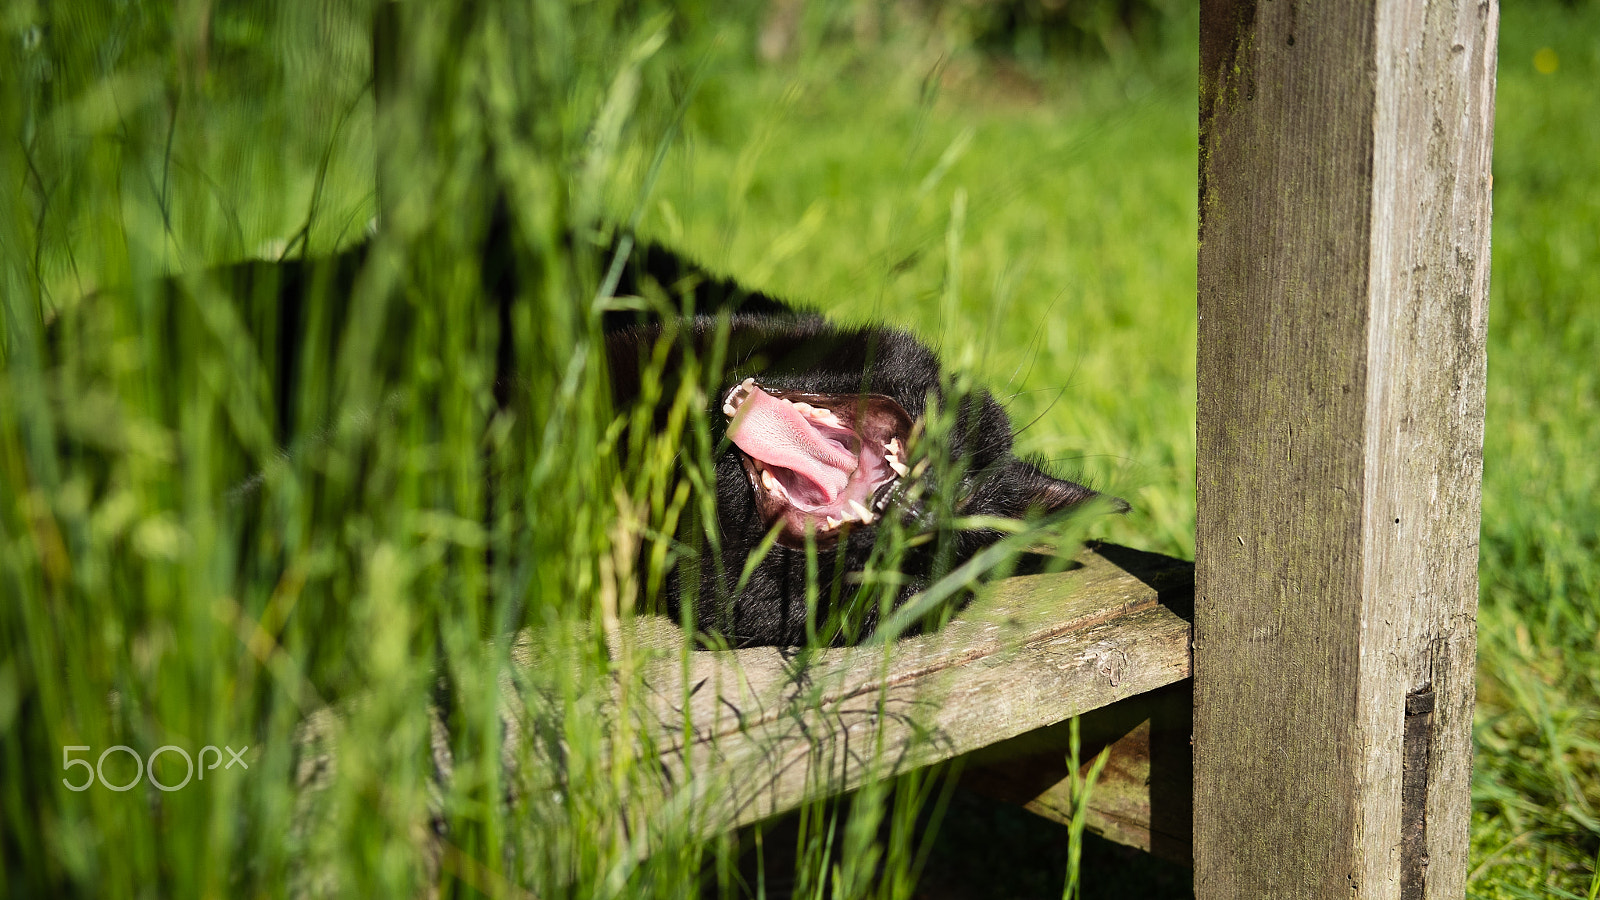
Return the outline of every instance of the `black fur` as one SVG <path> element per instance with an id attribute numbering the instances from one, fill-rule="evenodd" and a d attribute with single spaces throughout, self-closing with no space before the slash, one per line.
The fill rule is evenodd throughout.
<path id="1" fill-rule="evenodd" d="M 909 333 L 888 327 L 843 327 L 712 275 L 655 246 L 637 249 L 619 284 L 619 295 L 677 288 L 692 291 L 697 314 L 685 323 L 679 339 L 706 357 L 717 329 L 716 311 L 732 312 L 722 385 L 730 387 L 752 376 L 765 388 L 837 395 L 878 394 L 893 398 L 913 421 L 925 418 L 928 403 L 958 403 L 957 423 L 937 463 L 957 468 L 956 496 L 943 506 L 958 515 L 1013 518 L 1059 512 L 1099 496 L 1092 489 L 1047 475 L 1038 465 L 1012 455 L 1012 425 L 1004 409 L 986 390 L 951 399 L 944 395 L 945 379 L 937 356 Z M 803 547 L 771 546 L 742 590 L 734 593 L 749 557 L 769 530 L 759 511 L 737 447 L 724 439 L 715 461 L 722 564 L 701 567 L 706 578 L 697 592 L 696 621 L 738 645 L 795 645 L 807 640 L 807 556 Z M 943 533 L 943 538 L 912 549 L 900 568 L 907 578 L 897 603 L 926 587 L 929 579 L 961 563 L 1002 536 L 996 530 L 945 530 L 934 511 L 938 478 L 926 478 L 920 504 L 899 496 L 886 509 L 915 533 Z M 664 333 L 662 323 L 625 313 L 609 317 L 607 342 L 614 398 L 620 407 L 638 397 L 641 362 Z M 855 527 L 836 545 L 819 552 L 824 608 L 812 611 L 815 625 L 852 604 L 855 577 L 866 565 L 878 536 L 876 527 Z M 859 638 L 876 627 L 876 605 L 847 614 L 848 627 L 822 637 L 836 641 Z M 705 411 L 719 436 L 727 429 L 719 393 Z M 684 587 L 674 578 L 668 592 L 675 614 Z"/>
<path id="2" fill-rule="evenodd" d="M 929 414 L 928 403 L 956 403 L 957 425 L 937 463 L 958 470 L 951 498 L 938 496 L 939 478 L 923 478 L 918 501 L 898 482 L 881 510 L 911 533 L 940 536 L 908 551 L 900 568 L 906 579 L 897 603 L 1001 537 L 995 530 L 953 531 L 947 515 L 1013 517 L 1062 511 L 1098 496 L 1085 486 L 1058 479 L 1012 454 L 1012 426 L 1003 407 L 984 390 L 959 398 L 944 397 L 945 378 L 936 355 L 908 333 L 888 327 L 842 327 L 708 272 L 663 248 L 626 240 L 598 252 L 572 254 L 573 259 L 598 259 L 603 278 L 613 263 L 624 260 L 612 295 L 667 295 L 675 304 L 691 296 L 694 312 L 680 326 L 674 352 L 709 351 L 719 314 L 732 316 L 723 382 L 727 387 L 754 376 L 764 388 L 853 397 L 866 393 L 891 397 L 912 423 Z M 681 565 L 667 578 L 667 608 L 680 615 L 684 595 L 693 592 L 697 624 L 737 645 L 794 645 L 807 640 L 807 550 L 780 544 L 769 549 L 742 590 L 735 590 L 748 560 L 768 532 L 738 448 L 723 438 L 728 426 L 717 395 L 705 411 L 720 442 L 715 461 L 720 562 L 702 545 L 698 566 Z M 303 358 L 334 354 L 350 312 L 343 307 L 318 314 L 327 318 L 313 347 L 304 302 L 314 283 L 321 298 L 349 296 L 368 259 L 368 248 L 361 246 L 328 259 L 243 263 L 212 273 L 211 279 L 239 298 L 247 319 L 265 325 L 257 338 L 277 356 L 273 389 L 279 403 L 278 438 L 287 451 L 316 438 L 314 423 L 296 423 L 293 401 Z M 502 407 L 519 403 L 509 315 L 521 283 L 506 215 L 496 214 L 489 223 L 481 269 L 485 294 L 499 307 L 503 326 L 495 394 Z M 618 410 L 637 401 L 642 359 L 665 332 L 661 317 L 619 310 L 604 316 L 613 400 Z M 816 624 L 852 608 L 857 583 L 876 542 L 878 527 L 858 526 L 818 550 L 822 606 L 813 613 Z M 853 609 L 846 628 L 822 636 L 831 641 L 858 639 L 875 628 L 878 609 Z M 392 311 L 384 330 L 400 335 L 412 326 L 403 307 Z M 259 489 L 261 477 L 246 477 L 229 500 L 237 501 Z M 53 344 L 68 339 L 61 327 L 51 327 Z M 384 365 L 405 366 L 397 355 Z"/>

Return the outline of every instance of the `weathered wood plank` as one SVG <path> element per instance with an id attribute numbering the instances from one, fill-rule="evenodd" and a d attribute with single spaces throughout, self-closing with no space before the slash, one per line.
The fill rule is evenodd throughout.
<path id="1" fill-rule="evenodd" d="M 660 753 L 662 782 L 634 801 L 648 832 L 651 817 L 694 818 L 696 831 L 711 833 L 778 814 L 812 799 L 851 790 L 867 780 L 937 763 L 1188 677 L 1193 566 L 1183 561 L 1112 545 L 1096 544 L 1086 549 L 1067 572 L 1016 577 L 991 585 L 941 631 L 899 641 L 890 647 L 865 646 L 822 650 L 803 656 L 782 647 L 682 654 L 682 633 L 667 620 L 646 618 L 626 639 L 646 661 L 640 678 L 645 690 L 633 698 L 633 733 Z M 511 696 L 516 719 L 540 714 L 532 697 Z"/>
<path id="2" fill-rule="evenodd" d="M 1096 545 L 1081 555 L 1070 572 L 1011 578 L 990 587 L 943 630 L 897 642 L 890 650 L 868 646 L 820 651 L 801 664 L 777 648 L 691 654 L 686 671 L 676 651 L 660 657 L 644 677 L 652 692 L 645 702 L 669 782 L 702 798 L 696 809 L 708 832 L 750 822 L 797 807 L 806 800 L 850 790 L 867 780 L 930 765 L 1188 677 L 1192 567 L 1181 561 L 1108 545 Z"/>
<path id="3" fill-rule="evenodd" d="M 1467 848 L 1489 226 L 1489 161 L 1497 14 L 1495 3 L 1412 0 L 1295 4 L 1203 0 L 1195 760 L 1196 888 L 1200 898 L 1462 896 Z M 1405 817 L 1401 797 L 1407 696 L 1429 690 L 1437 699 L 1424 739 L 1426 810 Z M 1401 869 L 1424 873 L 1401 895 Z"/>
<path id="4" fill-rule="evenodd" d="M 1194 571 L 1188 562 L 1111 545 L 1093 544 L 1065 572 L 1015 577 L 990 585 L 946 628 L 889 645 L 828 649 L 806 654 L 783 648 L 684 652 L 680 629 L 662 618 L 642 617 L 609 638 L 630 648 L 618 656 L 637 666 L 630 676 L 619 671 L 610 700 L 590 705 L 613 742 L 612 757 L 625 756 L 631 768 L 623 816 L 638 853 L 650 853 L 657 840 L 716 833 L 859 787 L 868 780 L 935 764 L 1169 685 L 1188 684 Z M 535 642 L 527 634 L 512 655 L 516 672 L 501 683 L 507 745 L 501 755 L 515 793 L 531 803 L 560 797 L 564 706 L 549 677 L 562 663 L 536 659 Z M 301 737 L 302 810 L 306 828 L 317 815 L 317 795 L 337 775 L 340 715 L 324 712 L 308 721 Z M 434 764 L 445 793 L 454 777 L 453 740 L 436 710 L 432 719 Z M 1112 741 L 1131 728 L 1124 712 L 1107 718 L 1089 740 Z M 1136 801 L 1123 831 L 1133 840 L 1148 824 Z"/>

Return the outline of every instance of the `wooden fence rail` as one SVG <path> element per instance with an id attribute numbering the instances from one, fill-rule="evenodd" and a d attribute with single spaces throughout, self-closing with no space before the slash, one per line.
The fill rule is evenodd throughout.
<path id="1" fill-rule="evenodd" d="M 1092 831 L 1187 862 L 1187 824 L 1172 813 L 1187 806 L 1187 731 L 1171 727 L 1186 718 L 1194 573 L 1188 562 L 1113 545 L 1092 543 L 1066 572 L 1015 577 L 990 585 L 945 628 L 884 647 L 865 646 L 815 651 L 802 657 L 785 648 L 683 652 L 684 635 L 670 620 L 644 616 L 614 638 L 641 667 L 638 693 L 601 711 L 608 720 L 629 715 L 629 727 L 613 729 L 656 755 L 658 779 L 638 784 L 627 816 L 645 833 L 676 833 L 685 820 L 707 835 L 757 821 L 898 773 L 947 761 L 988 747 L 989 754 L 971 759 L 975 784 L 1053 819 L 1072 813 L 1065 764 L 1064 720 L 1101 709 L 1086 721 L 1083 746 L 1090 755 L 1110 745 L 1112 762 L 1089 812 Z M 515 778 L 525 791 L 554 788 L 559 781 L 560 747 L 520 747 L 541 717 L 558 713 L 515 678 L 504 687 L 510 758 L 532 759 L 537 770 Z M 330 713 L 314 717 L 303 732 L 302 783 L 310 816 L 316 790 L 336 771 L 340 716 Z M 435 765 L 446 783 L 453 772 L 450 736 L 435 715 Z M 512 654 L 518 669 L 538 674 L 531 642 L 524 640 Z M 1149 699 L 1150 692 L 1176 685 L 1175 691 Z"/>

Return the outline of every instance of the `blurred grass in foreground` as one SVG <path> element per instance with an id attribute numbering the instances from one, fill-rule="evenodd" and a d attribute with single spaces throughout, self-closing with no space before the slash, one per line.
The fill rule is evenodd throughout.
<path id="1" fill-rule="evenodd" d="M 706 409 L 717 366 L 691 356 L 679 365 L 662 432 L 613 421 L 600 365 L 601 255 L 589 242 L 624 157 L 657 158 L 678 133 L 687 80 L 727 73 L 726 22 L 701 35 L 708 9 L 670 15 L 636 3 L 397 6 L 396 69 L 375 109 L 366 4 L 285 13 L 79 5 L 7 8 L 3 116 L 8 186 L 0 213 L 5 323 L 0 389 L 0 538 L 8 603 L 1 609 L 0 718 L 9 770 L 0 879 L 30 893 L 410 896 L 429 890 L 571 896 L 760 895 L 738 877 L 739 838 L 704 834 L 720 773 L 675 816 L 647 815 L 634 805 L 662 788 L 655 751 L 632 727 L 642 668 L 626 637 L 633 610 L 653 607 L 662 572 L 710 538 L 711 452 Z M 808 804 L 793 884 L 818 895 L 906 897 L 915 886 L 925 802 L 946 783 L 938 768 L 885 783 L 870 778 L 851 804 Z M 508 198 L 516 259 L 483 259 L 497 197 Z M 245 765 L 190 782 L 191 758 L 238 747 Z M 508 263 L 521 282 L 501 300 L 486 275 Z M 359 240 L 380 205 L 381 226 L 361 255 L 333 254 Z M 510 682 L 527 702 L 506 725 L 502 690 Z M 906 539 L 886 528 L 889 560 Z M 649 197 L 648 165 L 634 201 Z"/>
<path id="2" fill-rule="evenodd" d="M 0 880 L 111 895 L 275 894 L 304 884 L 306 854 L 355 895 L 412 894 L 425 871 L 417 825 L 435 810 L 422 709 L 446 674 L 458 739 L 444 876 L 495 895 L 500 871 L 548 896 L 744 895 L 738 841 L 673 834 L 640 866 L 618 813 L 638 761 L 602 761 L 611 740 L 595 706 L 613 677 L 586 598 L 626 595 L 627 541 L 616 529 L 618 488 L 648 519 L 674 496 L 668 466 L 624 484 L 604 440 L 603 397 L 570 361 L 592 346 L 596 260 L 547 266 L 510 323 L 535 406 L 520 418 L 495 415 L 492 362 L 501 326 L 479 300 L 475 259 L 490 182 L 513 191 L 534 263 L 562 259 L 561 230 L 604 211 L 751 283 L 848 319 L 907 325 L 1011 403 L 1020 445 L 1133 501 L 1135 513 L 1102 526 L 1108 538 L 1187 557 L 1193 541 L 1195 63 L 1192 12 L 1151 43 L 1110 44 L 1092 61 L 984 57 L 948 31 L 887 27 L 865 39 L 826 5 L 802 27 L 798 57 L 766 67 L 752 61 L 757 18 L 693 4 L 658 22 L 631 4 L 537 4 L 411 20 L 412 69 L 383 148 L 401 175 L 368 279 L 352 298 L 321 298 L 361 325 L 308 359 L 294 398 L 270 396 L 278 362 L 242 336 L 271 332 L 270 316 L 197 278 L 177 302 L 150 289 L 149 276 L 258 255 L 326 254 L 361 237 L 373 212 L 373 113 L 365 4 L 276 13 L 12 4 L 5 14 L 0 83 L 27 86 L 0 96 L 0 241 L 5 332 L 0 369 L 1 720 L 6 773 Z M 1587 895 L 1600 835 L 1600 437 L 1594 348 L 1600 345 L 1599 7 L 1508 3 L 1501 36 L 1472 895 L 1499 898 Z M 803 894 L 909 895 L 917 809 L 869 791 L 844 822 L 832 804 L 808 809 L 793 880 Z M 571 665 L 543 669 L 571 764 L 561 801 L 506 811 L 494 697 L 515 628 L 530 624 Z M 162 795 L 59 788 L 61 746 L 252 744 L 250 774 Z M 320 832 L 296 830 L 292 735 L 305 712 L 356 693 L 374 697 L 345 723 L 347 752 Z M 43 367 L 43 321 L 78 335 L 61 367 Z M 126 304 L 82 308 L 77 297 L 131 283 Z M 389 315 L 414 317 L 402 346 L 375 341 Z M 324 436 L 280 463 L 289 423 Z M 222 500 L 262 470 L 270 482 L 244 506 Z M 109 780 L 131 779 L 131 760 L 110 757 Z M 856 861 L 831 875 L 830 845 Z"/>
<path id="3" fill-rule="evenodd" d="M 599 259 L 566 237 L 590 217 L 667 19 L 609 5 L 403 6 L 398 76 L 374 125 L 367 46 L 372 11 L 361 4 L 294 13 L 95 6 L 8 9 L 6 71 L 4 173 L 4 369 L 0 371 L 0 459 L 5 591 L 0 717 L 8 760 L 1 881 L 38 894 L 408 896 L 434 881 L 453 891 L 531 885 L 543 895 L 691 894 L 722 844 L 694 840 L 692 819 L 654 828 L 644 857 L 625 802 L 657 780 L 648 755 L 602 708 L 629 670 L 612 666 L 599 622 L 629 614 L 639 542 L 671 540 L 658 497 L 676 488 L 676 441 L 642 437 L 637 477 L 621 476 L 597 349 Z M 383 134 L 384 224 L 353 282 L 342 264 L 259 267 L 244 281 L 206 267 L 247 256 L 321 257 L 361 235 L 373 213 L 373 134 Z M 481 248 L 495 196 L 513 197 L 524 290 L 503 306 L 486 301 Z M 529 738 L 511 748 L 499 718 L 514 634 L 528 624 L 538 668 L 520 673 L 528 694 L 546 701 L 516 723 Z M 338 706 L 337 765 L 308 790 L 300 723 L 326 705 Z M 151 786 L 186 782 L 184 756 L 208 746 L 249 749 L 241 767 L 166 793 Z M 497 361 L 508 347 L 519 362 L 515 411 L 497 403 Z M 454 774 L 441 783 L 426 709 L 442 709 Z M 134 752 L 151 759 L 150 780 L 126 795 L 104 786 L 140 783 Z M 98 784 L 81 791 L 74 757 L 88 757 Z M 536 765 L 543 746 L 564 753 L 556 771 Z M 707 465 L 704 435 L 684 470 Z M 292 315 L 278 292 L 304 297 Z"/>

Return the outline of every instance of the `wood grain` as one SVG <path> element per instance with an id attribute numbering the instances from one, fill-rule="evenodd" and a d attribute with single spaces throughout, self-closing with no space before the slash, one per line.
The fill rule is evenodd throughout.
<path id="1" fill-rule="evenodd" d="M 1119 710 L 1096 722 L 1121 722 L 1129 707 L 1113 704 L 1172 684 L 1187 703 L 1194 568 L 1184 561 L 1112 545 L 1092 544 L 1064 572 L 1013 577 L 990 585 L 945 628 L 888 645 L 829 649 L 803 654 L 794 647 L 685 652 L 683 634 L 668 620 L 643 616 L 607 637 L 618 663 L 612 696 L 583 699 L 608 739 L 611 757 L 582 764 L 627 769 L 621 816 L 637 853 L 649 854 L 658 840 L 713 834 L 856 788 L 872 779 L 937 764 L 1103 707 Z M 558 662 L 539 656 L 537 635 L 526 632 L 512 654 L 513 669 L 502 682 L 505 777 L 520 803 L 561 802 L 570 704 L 560 700 Z M 299 772 L 304 828 L 319 816 L 319 796 L 337 776 L 342 715 L 323 711 L 302 728 Z M 448 794 L 457 768 L 445 714 L 432 711 L 433 763 L 442 794 Z M 1111 836 L 1149 845 L 1148 802 L 1134 802 L 1118 813 L 1126 822 Z M 1186 727 L 1182 760 L 1167 754 L 1161 770 L 1188 769 Z M 1090 740 L 1114 740 L 1138 724 L 1133 721 L 1114 736 L 1090 730 Z M 1170 822 L 1174 807 L 1157 805 Z"/>
<path id="2" fill-rule="evenodd" d="M 1193 568 L 1181 561 L 1110 545 L 1095 545 L 1078 557 L 1075 569 L 1061 573 L 1013 577 L 991 586 L 944 629 L 884 648 L 869 646 L 823 650 L 801 660 L 779 647 L 692 654 L 683 665 L 674 628 L 658 619 L 656 642 L 668 649 L 643 675 L 649 691 L 642 705 L 672 794 L 674 815 L 691 806 L 707 833 L 755 821 L 859 786 L 867 780 L 934 764 L 1188 677 Z"/>
<path id="3" fill-rule="evenodd" d="M 1483 415 L 1489 212 L 1489 161 L 1497 10 L 1494 3 L 1387 0 L 1314 4 L 1205 0 L 1202 5 L 1201 192 L 1195 757 L 1196 886 L 1199 898 L 1399 897 L 1401 858 L 1401 768 L 1406 695 L 1430 687 L 1438 698 L 1428 756 L 1425 897 L 1460 897 L 1464 891 Z"/>

